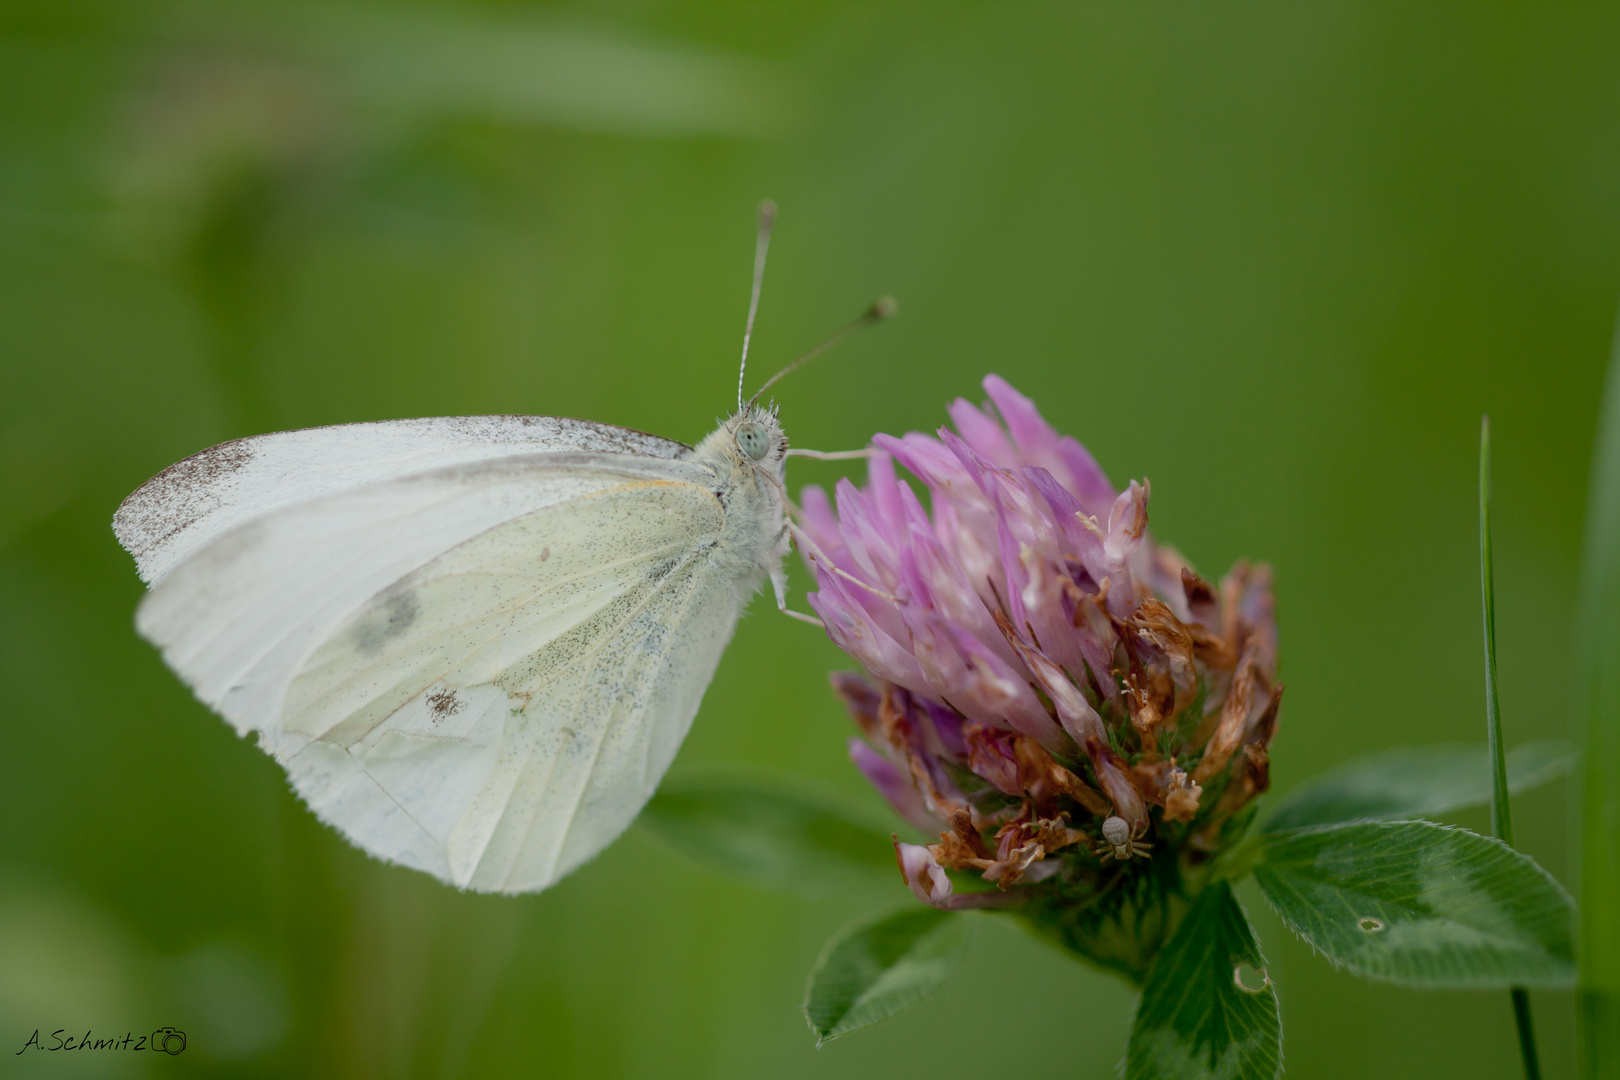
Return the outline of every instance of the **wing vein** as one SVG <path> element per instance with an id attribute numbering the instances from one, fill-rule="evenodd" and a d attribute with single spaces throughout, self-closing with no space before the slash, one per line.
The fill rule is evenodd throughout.
<path id="1" fill-rule="evenodd" d="M 430 842 L 437 846 L 439 842 L 429 829 L 405 807 L 371 771 L 365 763 L 353 754 L 352 747 L 345 747 L 345 753 L 373 785 L 413 824 L 425 835 Z"/>
<path id="2" fill-rule="evenodd" d="M 699 550 L 691 552 L 676 572 L 672 572 L 650 590 L 647 597 L 601 634 L 592 645 L 558 669 L 558 675 L 573 669 L 587 659 L 595 657 L 669 588 L 669 583 L 703 553 Z M 587 687 L 583 682 L 575 692 L 562 726 L 566 730 L 577 718 Z M 479 859 L 480 865 L 490 842 L 504 824 L 511 805 L 510 798 L 502 807 L 495 823 L 488 831 Z M 535 800 L 524 828 L 525 837 L 532 826 L 534 815 L 538 810 L 539 800 Z M 546 780 L 547 789 L 561 759 L 560 754 L 553 758 Z M 526 753 L 520 774 L 529 767 L 535 749 L 531 746 Z M 592 770 L 601 748 L 600 735 L 592 754 Z M 501 885 L 505 886 L 513 869 L 510 865 L 502 874 Z M 563 832 L 564 837 L 572 827 L 573 815 L 578 810 L 576 805 Z M 602 731 L 604 736 L 608 726 L 603 724 Z"/>
<path id="3" fill-rule="evenodd" d="M 600 758 L 601 751 L 612 725 L 611 720 L 601 725 L 593 745 L 588 768 L 585 773 L 585 780 L 576 791 L 573 798 L 573 803 L 568 812 L 568 824 L 563 831 L 562 839 L 558 846 L 558 858 L 560 859 L 567 837 L 571 832 L 581 803 L 588 788 L 590 779 Z M 699 591 L 695 581 L 690 582 L 686 591 L 687 595 L 680 609 L 683 614 Z M 509 867 L 502 876 L 501 885 L 503 889 L 508 885 L 513 867 Z M 584 689 L 582 685 L 580 695 L 576 697 L 571 718 L 577 713 Z M 682 571 L 700 553 L 696 552 L 683 564 Z M 666 648 L 659 660 L 665 664 L 670 653 Z M 531 811 L 530 820 L 525 830 L 525 836 L 532 825 L 535 811 Z M 640 609 L 645 610 L 657 596 L 656 592 Z M 633 615 L 619 627 L 620 631 L 634 619 Z M 555 774 L 556 764 L 554 760 L 551 773 Z M 615 715 L 618 711 L 619 703 L 615 701 Z M 674 625 L 678 625 L 680 620 L 676 620 Z"/>

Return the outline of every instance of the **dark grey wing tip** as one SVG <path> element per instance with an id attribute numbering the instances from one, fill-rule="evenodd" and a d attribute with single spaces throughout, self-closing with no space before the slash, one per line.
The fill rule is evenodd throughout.
<path id="1" fill-rule="evenodd" d="M 209 486 L 244 467 L 254 456 L 253 441 L 260 436 L 230 440 L 205 449 L 176 462 L 149 479 L 121 502 L 113 517 L 112 526 L 118 541 L 139 562 L 144 555 L 193 523 L 209 509 Z"/>

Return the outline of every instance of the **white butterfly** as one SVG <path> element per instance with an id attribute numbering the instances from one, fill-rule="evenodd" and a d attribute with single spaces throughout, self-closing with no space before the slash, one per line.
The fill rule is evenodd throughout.
<path id="1" fill-rule="evenodd" d="M 616 426 L 547 417 L 498 416 L 363 423 L 265 435 L 221 444 L 172 466 L 131 494 L 115 515 L 114 530 L 152 589 L 138 609 L 137 626 L 200 698 L 285 765 L 295 788 L 317 815 L 367 852 L 469 889 L 510 893 L 542 889 L 593 856 L 625 829 L 652 794 L 686 734 L 744 605 L 769 577 L 786 612 L 782 560 L 790 542 L 783 474 L 788 447 L 774 409 L 740 401 L 738 412 L 695 447 Z M 764 206 L 748 329 L 757 303 L 770 215 Z M 889 314 L 881 301 L 861 322 Z"/>

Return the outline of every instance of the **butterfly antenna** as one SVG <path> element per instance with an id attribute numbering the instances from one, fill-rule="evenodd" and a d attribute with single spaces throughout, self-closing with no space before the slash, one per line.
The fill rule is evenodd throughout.
<path id="1" fill-rule="evenodd" d="M 743 407 L 743 391 L 749 345 L 761 294 L 763 277 L 771 233 L 778 207 L 773 200 L 767 198 L 761 201 L 758 212 L 758 225 L 751 297 L 744 334 L 738 384 L 738 410 Z"/>
<path id="2" fill-rule="evenodd" d="M 885 295 L 878 297 L 864 313 L 809 351 L 780 370 L 764 383 L 749 401 L 750 405 L 773 385 L 784 377 L 813 359 L 837 346 L 861 329 L 892 317 L 897 312 L 897 303 L 893 297 Z"/>

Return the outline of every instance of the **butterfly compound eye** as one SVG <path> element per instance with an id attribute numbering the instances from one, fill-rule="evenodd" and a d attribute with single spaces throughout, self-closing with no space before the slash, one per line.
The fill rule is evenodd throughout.
<path id="1" fill-rule="evenodd" d="M 739 447 L 750 460 L 757 462 L 765 457 L 769 449 L 770 438 L 765 427 L 757 422 L 747 421 L 739 426 L 736 433 L 736 440 Z"/>

